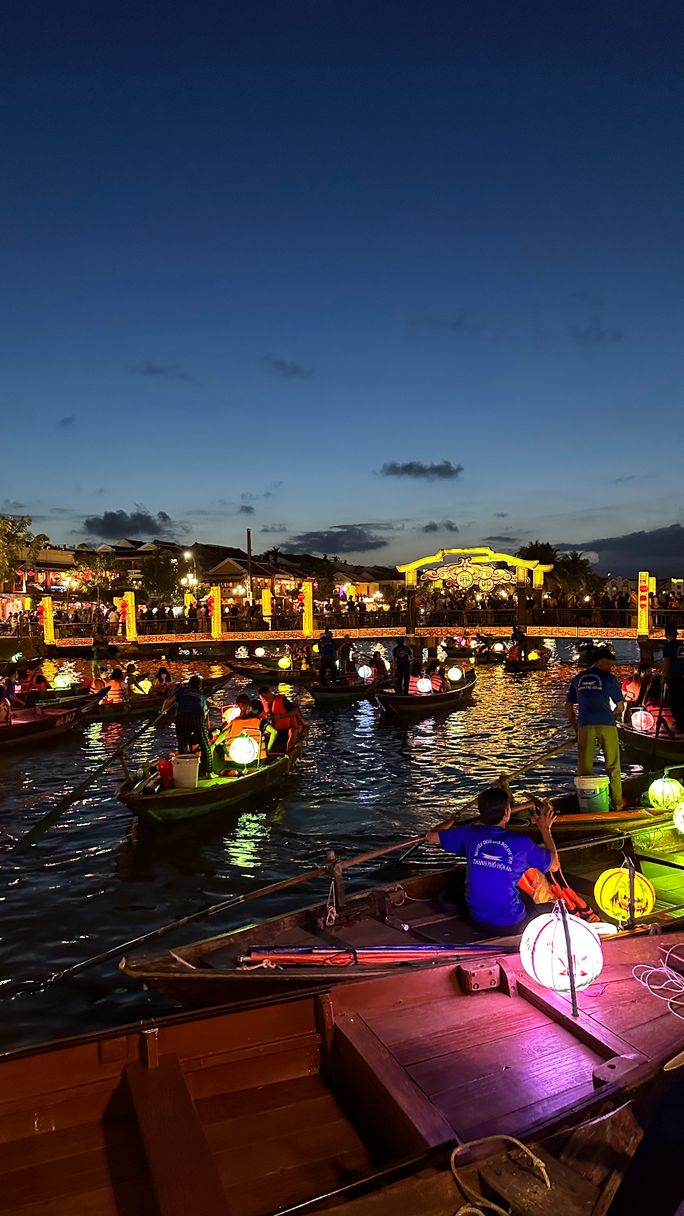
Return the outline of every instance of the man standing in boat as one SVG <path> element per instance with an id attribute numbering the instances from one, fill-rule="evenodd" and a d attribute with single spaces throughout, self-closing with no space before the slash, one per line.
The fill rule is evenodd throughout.
<path id="1" fill-rule="evenodd" d="M 663 676 L 667 683 L 667 692 L 669 704 L 674 718 L 677 732 L 684 735 L 684 641 L 678 640 L 678 632 L 675 624 L 668 624 L 665 631 L 666 641 L 663 650 Z"/>
<path id="2" fill-rule="evenodd" d="M 330 673 L 332 685 L 337 685 L 337 664 L 338 644 L 335 640 L 330 629 L 326 628 L 318 642 L 320 663 L 319 670 L 319 678 L 321 686 L 326 686 L 328 682 L 328 676 Z"/>
<path id="3" fill-rule="evenodd" d="M 588 667 L 573 678 L 568 689 L 565 707 L 566 717 L 577 738 L 579 775 L 590 776 L 593 771 L 595 749 L 598 742 L 603 752 L 605 765 L 610 781 L 610 810 L 619 810 L 622 805 L 622 787 L 619 742 L 616 724 L 616 713 L 621 716 L 624 704 L 621 685 L 613 673 L 615 654 L 605 646 L 594 650 Z"/>
<path id="4" fill-rule="evenodd" d="M 482 791 L 478 797 L 479 823 L 440 827 L 427 833 L 426 841 L 439 845 L 447 852 L 466 857 L 466 900 L 470 921 L 478 931 L 489 936 L 511 936 L 521 932 L 529 918 L 546 909 L 522 894 L 517 885 L 529 869 L 536 871 L 537 886 L 547 871 L 556 871 L 560 865 L 551 830 L 555 815 L 549 803 L 542 805 L 535 822 L 542 838 L 543 848 L 526 837 L 507 830 L 511 809 L 509 791 L 504 785 L 496 785 Z"/>
<path id="5" fill-rule="evenodd" d="M 395 692 L 399 695 L 408 695 L 411 670 L 413 659 L 413 651 L 402 637 L 392 650 L 393 670 L 395 681 Z"/>

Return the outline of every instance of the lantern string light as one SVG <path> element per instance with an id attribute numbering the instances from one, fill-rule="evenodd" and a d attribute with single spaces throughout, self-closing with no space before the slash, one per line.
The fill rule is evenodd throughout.
<path id="1" fill-rule="evenodd" d="M 677 947 L 673 946 L 667 952 L 662 963 L 658 966 L 647 964 L 639 964 L 634 967 L 632 973 L 634 978 L 653 996 L 667 1003 L 668 1011 L 681 1020 L 684 1020 L 684 977 L 668 965 L 671 954 Z M 678 956 L 680 963 L 682 956 Z"/>

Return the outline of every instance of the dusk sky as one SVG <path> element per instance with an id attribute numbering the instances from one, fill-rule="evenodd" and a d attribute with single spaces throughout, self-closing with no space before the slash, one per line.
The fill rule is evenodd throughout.
<path id="1" fill-rule="evenodd" d="M 25 512 L 56 542 L 161 536 L 240 544 L 251 525 L 256 551 L 275 545 L 388 564 L 445 547 L 486 543 L 509 551 L 536 537 L 597 552 L 603 569 L 633 573 L 651 554 L 650 569 L 684 575 L 682 464 L 682 283 L 684 279 L 684 12 L 680 0 L 273 0 L 59 4 L 12 0 L 4 7 L 1 130 L 3 468 L 0 511 Z"/>

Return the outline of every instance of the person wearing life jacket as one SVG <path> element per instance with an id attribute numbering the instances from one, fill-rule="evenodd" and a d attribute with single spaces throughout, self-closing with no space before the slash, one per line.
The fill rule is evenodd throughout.
<path id="1" fill-rule="evenodd" d="M 448 685 L 444 675 L 442 667 L 437 659 L 432 659 L 428 665 L 426 671 L 426 677 L 430 679 L 433 692 L 438 693 L 444 692 L 448 690 Z"/>
<path id="2" fill-rule="evenodd" d="M 103 700 L 103 704 L 119 704 L 128 700 L 128 690 L 124 674 L 121 668 L 115 667 L 106 681 L 107 694 Z"/>
<path id="3" fill-rule="evenodd" d="M 214 745 L 221 744 L 230 763 L 230 745 L 234 740 L 243 735 L 253 738 L 258 746 L 258 752 L 254 762 L 263 763 L 274 746 L 277 736 L 274 728 L 267 720 L 260 700 L 251 701 L 242 693 L 235 701 L 241 712 L 225 725 Z"/>
<path id="4" fill-rule="evenodd" d="M 282 694 L 273 692 L 271 688 L 264 686 L 258 689 L 258 695 L 269 724 L 278 733 L 270 750 L 278 754 L 284 754 L 306 733 L 307 725 L 297 705 Z"/>
<path id="5" fill-rule="evenodd" d="M 50 685 L 43 672 L 40 661 L 31 669 L 29 674 L 26 688 L 23 693 L 24 707 L 29 708 L 34 707 L 37 701 L 45 692 L 49 690 Z"/>
<path id="6" fill-rule="evenodd" d="M 423 671 L 421 662 L 414 662 L 410 670 L 408 689 L 408 695 L 413 696 L 419 696 L 423 695 L 421 691 L 418 687 L 418 683 L 423 677 Z"/>

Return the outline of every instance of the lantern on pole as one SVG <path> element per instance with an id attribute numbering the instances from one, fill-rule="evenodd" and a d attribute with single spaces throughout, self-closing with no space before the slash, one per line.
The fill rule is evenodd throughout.
<path id="1" fill-rule="evenodd" d="M 618 921 L 630 920 L 649 915 L 655 907 L 656 895 L 653 885 L 644 875 L 635 871 L 633 865 L 605 870 L 595 882 L 594 893 L 595 901 L 602 912 Z"/>
<path id="2" fill-rule="evenodd" d="M 649 802 L 654 809 L 663 810 L 673 809 L 684 797 L 684 786 L 675 779 L 666 775 L 653 781 L 649 787 L 648 794 Z"/>
<path id="3" fill-rule="evenodd" d="M 655 722 L 654 716 L 646 709 L 640 708 L 633 711 L 629 723 L 629 725 L 639 732 L 648 732 L 653 729 Z"/>
<path id="4" fill-rule="evenodd" d="M 366 681 L 370 679 L 372 675 L 372 669 L 367 663 L 363 663 L 357 667 L 357 673 L 359 677 L 362 681 Z"/>
<path id="5" fill-rule="evenodd" d="M 603 955 L 600 940 L 589 924 L 576 916 L 567 914 L 562 903 L 557 905 L 551 913 L 535 917 L 524 930 L 520 944 L 520 958 L 522 966 L 529 976 L 545 987 L 563 993 L 588 987 L 600 975 L 603 964 Z"/>
<path id="6" fill-rule="evenodd" d="M 252 763 L 258 758 L 259 748 L 257 741 L 251 736 L 243 732 L 231 741 L 228 751 L 230 759 L 234 762 L 241 765 L 246 766 Z"/>

